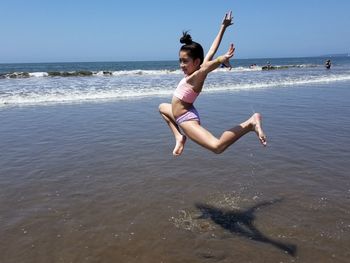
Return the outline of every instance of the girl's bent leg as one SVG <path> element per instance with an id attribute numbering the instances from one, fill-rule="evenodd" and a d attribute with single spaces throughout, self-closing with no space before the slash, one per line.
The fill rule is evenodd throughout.
<path id="1" fill-rule="evenodd" d="M 173 133 L 175 138 L 176 142 L 173 152 L 173 155 L 177 156 L 181 154 L 183 152 L 185 143 L 186 141 L 186 136 L 183 135 L 175 121 L 175 119 L 172 113 L 172 108 L 171 104 L 167 103 L 163 103 L 159 105 L 159 111 L 161 115 L 166 122 Z"/>
<path id="2" fill-rule="evenodd" d="M 248 132 L 255 131 L 259 139 L 264 146 L 266 145 L 266 137 L 262 129 L 261 119 L 261 115 L 259 113 L 255 113 L 246 121 L 237 126 L 230 129 L 222 133 L 219 139 L 212 135 L 209 131 L 204 128 L 196 121 L 188 121 L 181 124 L 181 127 L 184 131 L 187 136 L 200 145 L 218 154 L 224 151 L 231 145 L 240 138 Z"/>

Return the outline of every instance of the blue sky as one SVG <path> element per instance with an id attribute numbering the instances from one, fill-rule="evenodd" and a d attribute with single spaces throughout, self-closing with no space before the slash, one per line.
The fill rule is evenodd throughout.
<path id="1" fill-rule="evenodd" d="M 350 1 L 346 0 L 238 0 L 234 1 L 216 0 L 178 0 L 174 1 L 146 0 L 111 1 L 67 0 L 54 1 L 44 0 L 1 0 L 0 7 L 0 63 L 21 62 L 107 61 L 164 60 L 177 60 L 181 30 L 189 30 L 194 40 L 202 44 L 205 50 L 209 48 L 219 28 L 224 13 L 228 10 L 232 10 L 235 24 L 227 30 L 218 53 L 224 52 L 232 41 L 236 46 L 235 58 L 298 57 L 337 53 L 350 53 Z"/>

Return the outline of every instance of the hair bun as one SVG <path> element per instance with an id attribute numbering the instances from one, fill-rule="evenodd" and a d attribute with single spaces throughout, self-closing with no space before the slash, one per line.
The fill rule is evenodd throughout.
<path id="1" fill-rule="evenodd" d="M 188 45 L 188 44 L 192 44 L 193 43 L 192 38 L 190 34 L 188 34 L 188 31 L 184 31 L 183 34 L 183 35 L 180 39 L 180 43 Z"/>

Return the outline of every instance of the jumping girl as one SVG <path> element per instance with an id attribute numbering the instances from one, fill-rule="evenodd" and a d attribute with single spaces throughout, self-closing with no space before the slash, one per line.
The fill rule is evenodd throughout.
<path id="1" fill-rule="evenodd" d="M 214 136 L 200 124 L 200 118 L 198 113 L 193 104 L 202 89 L 205 79 L 210 72 L 216 69 L 221 65 L 231 68 L 229 60 L 234 54 L 235 47 L 231 43 L 227 53 L 212 60 L 220 44 L 225 31 L 228 26 L 232 25 L 232 12 L 228 12 L 224 17 L 219 32 L 214 41 L 209 51 L 205 57 L 202 46 L 198 43 L 194 42 L 188 33 L 184 32 L 180 40 L 183 45 L 180 49 L 179 54 L 180 69 L 184 72 L 185 76 L 178 85 L 173 95 L 171 104 L 167 103 L 163 103 L 159 105 L 159 109 L 160 113 L 170 128 L 174 135 L 176 142 L 172 155 L 179 156 L 183 151 L 187 137 L 202 146 L 218 154 L 226 150 L 230 145 L 249 132 L 254 131 L 257 135 L 261 143 L 266 146 L 266 137 L 262 129 L 262 116 L 258 113 L 253 114 L 249 119 L 237 126 L 223 132 L 219 139 Z"/>

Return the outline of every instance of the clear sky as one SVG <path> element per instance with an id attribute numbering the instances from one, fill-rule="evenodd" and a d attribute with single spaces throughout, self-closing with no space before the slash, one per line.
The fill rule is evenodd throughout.
<path id="1" fill-rule="evenodd" d="M 58 0 L 0 0 L 0 63 L 21 62 L 111 61 L 160 60 L 177 60 L 181 30 L 189 30 L 194 40 L 202 44 L 205 50 L 209 48 L 218 31 L 224 12 L 232 9 L 234 17 L 234 25 L 227 30 L 219 52 L 224 52 L 232 41 L 236 46 L 235 58 L 299 57 L 338 53 L 350 53 L 350 0 L 344 0 L 214 0 L 129 0 L 125 1 L 111 0 Z"/>

